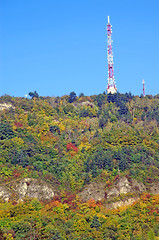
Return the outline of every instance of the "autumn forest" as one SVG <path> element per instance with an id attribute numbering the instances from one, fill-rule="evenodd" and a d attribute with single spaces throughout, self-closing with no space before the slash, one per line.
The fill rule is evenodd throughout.
<path id="1" fill-rule="evenodd" d="M 36 92 L 30 92 L 28 98 L 16 97 L 5 95 L 0 97 L 0 186 L 1 193 L 5 185 L 9 187 L 11 194 L 7 202 L 0 194 L 0 240 L 15 239 L 19 240 L 28 239 L 91 240 L 96 239 L 113 240 L 144 240 L 159 239 L 159 195 L 154 194 L 150 191 L 152 184 L 159 184 L 159 95 L 134 96 L 130 93 L 103 94 L 86 96 L 82 93 L 78 96 L 73 92 L 61 97 L 42 97 Z M 138 195 L 138 200 L 129 205 L 110 209 L 106 207 L 108 203 L 107 192 L 115 186 L 122 177 L 127 178 L 130 182 L 134 180 L 143 184 L 146 190 L 141 193 L 129 193 L 129 195 Z M 55 189 L 55 195 L 50 200 L 25 197 L 20 201 L 13 190 L 15 185 L 25 178 L 29 178 L 43 181 Z M 79 193 L 93 182 L 104 183 L 105 195 L 102 200 L 82 199 Z M 118 200 L 130 196 L 126 195 L 118 196 Z"/>

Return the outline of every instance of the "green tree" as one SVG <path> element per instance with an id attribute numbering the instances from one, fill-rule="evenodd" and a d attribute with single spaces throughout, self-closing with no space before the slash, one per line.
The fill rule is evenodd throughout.
<path id="1" fill-rule="evenodd" d="M 68 102 L 71 103 L 75 101 L 77 96 L 76 97 L 76 93 L 75 92 L 71 92 L 69 96 Z"/>
<path id="2" fill-rule="evenodd" d="M 79 95 L 79 99 L 81 97 L 84 97 L 84 93 L 81 92 Z"/>
<path id="3" fill-rule="evenodd" d="M 39 98 L 39 94 L 35 91 L 33 92 L 29 92 L 29 96 L 33 99 L 34 98 Z"/>
<path id="4" fill-rule="evenodd" d="M 98 217 L 96 214 L 93 218 L 92 223 L 90 225 L 91 228 L 95 228 L 98 229 L 101 225 L 101 224 L 98 219 Z"/>
<path id="5" fill-rule="evenodd" d="M 98 106 L 101 107 L 106 101 L 106 95 L 104 94 L 100 94 L 96 96 L 95 101 L 96 101 Z"/>
<path id="6" fill-rule="evenodd" d="M 0 126 L 0 140 L 9 139 L 13 138 L 14 136 L 15 138 L 15 134 L 12 129 L 10 125 L 5 121 L 6 122 L 2 122 Z"/>

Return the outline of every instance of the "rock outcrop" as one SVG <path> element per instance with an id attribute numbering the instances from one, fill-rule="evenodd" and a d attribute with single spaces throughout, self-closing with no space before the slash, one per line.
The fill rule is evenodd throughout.
<path id="1" fill-rule="evenodd" d="M 0 111 L 5 110 L 3 109 L 15 108 L 10 104 L 4 103 L 0 103 Z"/>
<path id="2" fill-rule="evenodd" d="M 48 200 L 54 197 L 55 194 L 52 188 L 49 187 L 45 182 L 30 178 L 24 178 L 16 187 L 16 189 L 15 189 L 19 196 L 20 201 L 21 200 L 26 196 L 30 198 L 36 198 L 40 200 Z"/>
<path id="3" fill-rule="evenodd" d="M 16 194 L 18 200 L 23 200 L 23 198 L 27 197 L 32 198 L 36 198 L 39 200 L 51 200 L 55 195 L 55 190 L 42 180 L 30 178 L 24 178 L 26 179 L 22 179 L 16 186 L 9 190 L 9 185 L 8 187 L 2 186 L 0 186 L 0 196 L 4 201 L 8 201 L 10 198 L 12 194 Z"/>
<path id="4" fill-rule="evenodd" d="M 115 184 L 116 185 L 108 190 L 106 190 L 104 182 L 100 183 L 95 183 L 95 182 L 90 184 L 80 193 L 78 195 L 82 200 L 86 201 L 90 199 L 94 199 L 95 201 L 104 199 L 108 200 L 108 204 L 106 204 L 107 209 L 108 208 L 115 208 L 123 206 L 126 206 L 131 204 L 138 199 L 137 195 L 138 196 L 143 192 L 148 192 L 154 194 L 159 194 L 159 182 L 155 183 L 152 184 L 149 188 L 149 189 L 141 182 L 137 182 L 136 180 L 132 179 L 128 180 L 128 178 L 124 177 L 123 177 L 119 179 L 119 181 Z M 124 199 L 120 199 L 121 195 L 122 197 L 124 194 L 125 198 Z M 118 196 L 120 200 L 117 200 Z"/>
<path id="5" fill-rule="evenodd" d="M 86 200 L 93 199 L 97 201 L 97 200 L 101 200 L 105 198 L 109 199 L 120 196 L 121 194 L 134 193 L 141 193 L 147 190 L 143 183 L 140 183 L 135 180 L 132 179 L 131 182 L 125 177 L 122 177 L 114 187 L 107 191 L 106 191 L 104 182 L 100 183 L 95 183 L 95 182 L 88 185 L 78 196 L 84 200 Z"/>
<path id="6" fill-rule="evenodd" d="M 105 184 L 102 182 L 98 183 L 94 182 L 90 184 L 80 193 L 78 195 L 81 199 L 86 200 L 86 201 L 90 199 L 94 199 L 95 201 L 100 200 L 102 200 L 105 196 Z"/>
<path id="7" fill-rule="evenodd" d="M 4 186 L 0 186 L 0 199 L 1 197 L 4 201 L 8 201 L 11 194 L 9 190 Z"/>
<path id="8" fill-rule="evenodd" d="M 127 206 L 132 204 L 140 198 L 134 197 L 130 197 L 132 198 L 129 198 L 122 200 L 109 203 L 104 206 L 108 209 L 115 209 L 119 207 Z"/>
<path id="9" fill-rule="evenodd" d="M 106 200 L 105 207 L 108 208 L 115 208 L 132 204 L 134 201 L 138 200 L 138 196 L 143 192 L 148 192 L 154 194 L 159 194 L 159 182 L 153 183 L 150 185 L 148 190 L 143 183 L 140 183 L 133 179 L 129 179 L 125 177 L 121 177 L 112 188 L 106 190 L 104 182 L 93 182 L 86 186 L 83 191 L 78 194 L 79 198 L 85 201 L 90 199 L 94 199 L 95 201 L 99 201 L 104 199 Z M 26 197 L 32 198 L 36 198 L 39 200 L 50 200 L 57 194 L 56 190 L 43 180 L 36 179 L 30 178 L 25 178 L 16 183 L 9 186 L 1 185 L 0 188 L 0 198 L 7 202 L 13 195 L 16 196 L 16 200 L 22 200 Z"/>
<path id="10" fill-rule="evenodd" d="M 153 183 L 150 188 L 150 192 L 153 194 L 159 194 L 159 182 L 155 182 L 157 183 Z"/>
<path id="11" fill-rule="evenodd" d="M 118 183 L 117 183 L 115 187 L 108 191 L 107 196 L 108 199 L 114 197 L 118 196 L 122 194 L 126 194 L 131 192 L 132 193 L 137 192 L 135 193 L 140 193 L 146 191 L 146 188 L 143 183 L 140 183 L 135 180 L 131 180 L 131 182 L 125 177 L 124 177 L 120 179 Z"/>

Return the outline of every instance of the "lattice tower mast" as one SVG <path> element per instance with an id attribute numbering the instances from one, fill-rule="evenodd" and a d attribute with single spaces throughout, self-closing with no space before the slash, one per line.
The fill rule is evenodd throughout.
<path id="1" fill-rule="evenodd" d="M 112 42 L 114 42 L 111 39 L 112 29 L 112 25 L 110 24 L 110 20 L 108 15 L 107 33 L 107 39 L 108 43 L 107 52 L 108 68 L 108 78 L 107 93 L 109 93 L 113 94 L 117 92 L 117 89 L 115 83 L 114 72 L 113 63 L 114 65 L 113 60 Z"/>

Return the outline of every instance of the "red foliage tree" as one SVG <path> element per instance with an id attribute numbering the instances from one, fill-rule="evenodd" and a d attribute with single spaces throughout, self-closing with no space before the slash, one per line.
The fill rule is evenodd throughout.
<path id="1" fill-rule="evenodd" d="M 77 153 L 78 153 L 78 147 L 74 146 L 76 145 L 72 143 L 67 143 L 66 148 L 67 146 L 67 150 L 72 150 Z"/>

